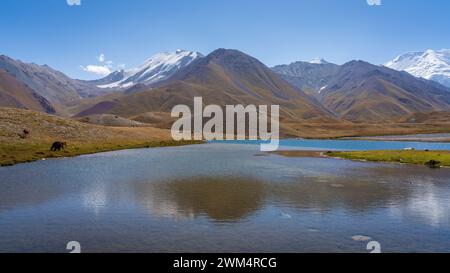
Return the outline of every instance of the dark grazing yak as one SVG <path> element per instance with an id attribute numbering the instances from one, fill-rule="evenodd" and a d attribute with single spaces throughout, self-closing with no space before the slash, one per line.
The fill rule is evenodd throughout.
<path id="1" fill-rule="evenodd" d="M 52 144 L 52 146 L 50 150 L 53 151 L 60 151 L 65 149 L 67 145 L 67 144 L 68 143 L 64 142 L 57 141 Z"/>

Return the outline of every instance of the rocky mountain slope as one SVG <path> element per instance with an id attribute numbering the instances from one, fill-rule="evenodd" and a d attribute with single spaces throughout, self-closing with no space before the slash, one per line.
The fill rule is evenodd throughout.
<path id="1" fill-rule="evenodd" d="M 384 122 L 417 112 L 450 111 L 450 89 L 432 81 L 415 77 L 405 72 L 400 72 L 386 67 L 373 65 L 362 61 L 352 61 L 342 65 L 335 65 L 327 63 L 321 64 L 315 64 L 303 62 L 298 62 L 287 65 L 277 66 L 272 69 L 292 84 L 300 88 L 312 90 L 309 92 L 315 95 L 324 106 L 342 119 L 359 122 Z"/>
<path id="2" fill-rule="evenodd" d="M 327 61 L 319 60 L 321 61 L 303 62 L 295 62 L 288 65 L 279 65 L 271 68 L 284 79 L 293 85 L 305 91 L 309 91 L 309 93 L 315 95 L 320 94 L 321 90 L 323 90 L 338 71 L 339 67 L 338 65 L 326 62 Z"/>
<path id="3" fill-rule="evenodd" d="M 342 118 L 347 120 L 361 122 L 381 122 L 408 115 L 419 112 L 450 111 L 450 90 L 442 85 L 427 80 L 414 77 L 407 73 L 393 70 L 385 67 L 373 65 L 362 61 L 352 61 L 341 66 L 340 70 L 328 84 L 328 85 L 322 92 L 322 102 L 327 108 L 336 113 Z"/>
<path id="4" fill-rule="evenodd" d="M 53 104 L 69 105 L 76 103 L 81 99 L 94 96 L 105 93 L 105 91 L 86 81 L 76 80 L 70 78 L 64 74 L 46 65 L 39 65 L 32 63 L 26 63 L 1 55 L 0 58 L 0 69 L 7 73 L 21 83 L 33 91 Z"/>
<path id="5" fill-rule="evenodd" d="M 4 70 L 0 69 L 0 107 L 11 107 L 15 108 L 28 109 L 49 113 L 54 113 L 56 112 L 54 108 L 48 100 L 38 94 L 27 86 L 22 83 L 18 81 L 12 76 Z"/>

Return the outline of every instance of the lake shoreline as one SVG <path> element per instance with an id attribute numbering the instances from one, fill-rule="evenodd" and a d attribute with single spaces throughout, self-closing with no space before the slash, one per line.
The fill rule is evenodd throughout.
<path id="1" fill-rule="evenodd" d="M 153 141 L 138 143 L 125 143 L 121 142 L 113 143 L 72 143 L 65 149 L 61 151 L 50 151 L 51 143 L 42 143 L 12 144 L 0 144 L 0 168 L 3 167 L 13 166 L 18 164 L 29 163 L 41 160 L 61 158 L 77 157 L 77 156 L 124 150 L 167 147 L 171 147 L 200 144 L 204 144 L 204 141 L 184 141 L 163 140 L 159 141 Z"/>
<path id="2" fill-rule="evenodd" d="M 411 135 L 398 136 L 396 135 L 395 137 L 388 135 L 385 136 L 376 136 L 372 137 L 368 136 L 364 136 L 346 137 L 338 138 L 336 139 L 343 140 L 357 140 L 378 141 L 395 141 L 400 142 L 404 141 L 411 142 L 441 142 L 450 143 L 450 137 L 440 138 L 429 138 L 425 137 L 411 138 L 406 137 Z"/>
<path id="3" fill-rule="evenodd" d="M 123 150 L 152 148 L 181 146 L 208 143 L 204 141 L 185 141 L 163 140 L 156 140 L 145 142 L 131 142 L 93 143 L 81 143 L 79 142 L 71 143 L 67 149 L 53 152 L 49 150 L 51 143 L 0 144 L 0 168 L 20 164 L 55 158 L 65 158 L 98 153 Z M 373 162 L 392 163 L 424 165 L 427 161 L 411 159 L 405 163 L 397 159 L 399 158 L 390 159 L 374 157 L 373 153 L 380 152 L 380 150 L 366 151 L 340 151 L 312 150 L 280 150 L 267 153 L 268 154 L 276 154 L 287 157 L 300 157 L 329 158 L 351 160 L 363 162 Z M 417 153 L 426 151 L 415 150 L 411 151 L 397 150 L 385 150 L 384 153 Z M 360 138 L 353 139 L 347 138 L 345 139 L 333 139 L 341 141 L 367 141 L 366 139 Z M 427 151 L 427 157 L 432 153 L 450 153 L 449 151 Z M 450 167 L 450 161 L 445 160 L 443 167 Z M 377 141 L 385 141 L 400 142 L 400 141 L 378 139 Z M 366 153 L 355 157 L 354 153 Z M 437 143 L 431 141 L 420 141 L 424 142 Z M 301 139 L 305 141 L 310 139 Z M 327 139 L 318 139 L 322 141 Z"/>
<path id="4" fill-rule="evenodd" d="M 73 157 L 82 155 L 121 150 L 161 147 L 177 146 L 207 143 L 204 141 L 176 141 L 166 138 L 163 139 L 146 141 L 142 140 L 128 140 L 121 139 L 113 140 L 105 143 L 89 139 L 87 143 L 76 140 L 70 143 L 67 149 L 61 151 L 55 152 L 50 151 L 51 142 L 46 141 L 40 142 L 36 141 L 21 143 L 0 143 L 0 167 L 12 166 L 17 164 L 26 163 L 53 158 L 60 158 Z M 448 134 L 422 134 L 420 135 L 406 135 L 402 136 L 398 135 L 394 136 L 360 137 L 352 137 L 316 139 L 303 138 L 297 140 L 327 140 L 350 141 L 366 141 L 389 142 L 402 142 L 406 141 L 410 142 L 427 143 L 437 143 L 439 142 L 446 143 L 450 142 L 433 140 L 433 135 L 440 136 Z M 297 151 L 279 151 L 274 153 L 289 157 L 310 157 L 333 158 L 350 159 L 360 161 L 388 162 L 401 163 L 405 163 L 392 160 L 385 160 L 362 157 L 358 158 L 344 158 L 348 155 L 335 155 L 331 156 L 322 151 Z M 406 162 L 412 164 L 421 164 L 424 162 L 417 163 L 411 162 Z M 280 140 L 288 140 L 291 138 L 280 138 Z M 413 136 L 423 136 L 421 139 Z M 449 163 L 444 166 L 450 166 Z"/>
<path id="5" fill-rule="evenodd" d="M 441 167 L 450 168 L 450 151 L 430 151 L 404 150 L 378 151 L 380 150 L 372 151 L 309 151 L 288 150 L 284 151 L 269 152 L 272 154 L 276 154 L 287 157 L 303 157 L 326 158 L 349 160 L 363 162 L 391 163 L 427 166 L 427 163 L 433 160 L 437 162 L 436 165 L 430 167 Z"/>

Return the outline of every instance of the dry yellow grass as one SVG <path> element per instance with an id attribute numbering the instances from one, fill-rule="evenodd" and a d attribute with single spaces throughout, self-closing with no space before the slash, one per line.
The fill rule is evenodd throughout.
<path id="1" fill-rule="evenodd" d="M 392 135 L 424 134 L 445 133 L 450 133 L 450 121 L 443 123 L 402 123 L 398 122 L 384 123 L 373 123 L 369 124 L 365 123 L 353 123 L 347 122 L 332 124 L 334 123 L 304 123 L 285 121 L 287 122 L 281 122 L 281 133 L 283 137 L 292 137 L 313 138 L 324 139 L 333 138 L 352 137 L 369 136 Z"/>
<path id="2" fill-rule="evenodd" d="M 24 162 L 34 161 L 43 158 L 70 156 L 114 150 L 133 148 L 169 146 L 198 143 L 196 142 L 176 142 L 171 139 L 169 130 L 147 127 L 110 127 L 88 124 L 69 119 L 54 116 L 38 112 L 9 108 L 0 108 L 0 165 L 4 166 Z M 54 152 L 50 151 L 51 144 L 55 141 L 63 141 L 68 143 L 66 151 Z M 20 137 L 24 130 L 27 130 L 31 133 L 25 138 Z"/>

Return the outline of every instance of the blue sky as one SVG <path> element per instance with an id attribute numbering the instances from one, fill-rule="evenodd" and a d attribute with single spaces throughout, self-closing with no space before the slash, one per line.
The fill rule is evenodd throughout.
<path id="1" fill-rule="evenodd" d="M 90 79 L 101 77 L 83 70 L 81 66 L 109 64 L 114 69 L 124 64 L 128 68 L 138 65 L 156 52 L 183 49 L 194 50 L 207 54 L 217 48 L 232 48 L 241 50 L 257 58 L 269 66 L 322 57 L 332 62 L 341 63 L 354 59 L 361 59 L 377 64 L 381 64 L 404 52 L 434 49 L 450 48 L 450 0 L 368 0 L 376 2 L 381 1 L 381 5 L 369 5 L 366 0 L 183 0 L 174 1 L 162 0 L 69 0 L 81 1 L 81 5 L 68 5 L 67 0 L 0 0 L 0 53 L 28 62 L 47 64 L 75 78 Z M 101 53 L 106 57 L 102 63 L 98 60 Z"/>

